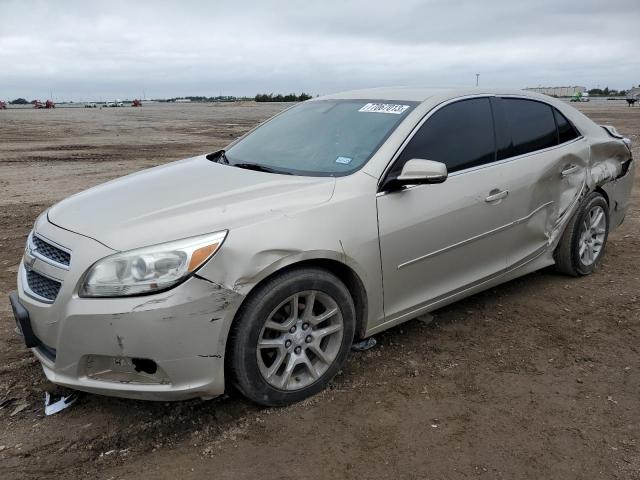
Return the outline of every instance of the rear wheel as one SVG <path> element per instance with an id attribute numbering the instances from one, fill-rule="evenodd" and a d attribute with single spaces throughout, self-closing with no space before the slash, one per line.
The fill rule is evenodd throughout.
<path id="1" fill-rule="evenodd" d="M 346 359 L 352 342 L 355 328 L 355 306 L 346 286 L 332 274 L 319 268 L 305 268 L 291 271 L 269 280 L 252 293 L 243 306 L 231 334 L 228 366 L 235 386 L 247 397 L 257 403 L 270 406 L 279 406 L 297 402 L 322 390 L 338 371 Z"/>
<path id="2" fill-rule="evenodd" d="M 558 270 L 568 275 L 577 276 L 588 275 L 597 269 L 604 254 L 609 228 L 608 204 L 601 194 L 594 192 L 588 196 L 574 215 L 567 226 L 556 251 L 555 258 Z"/>

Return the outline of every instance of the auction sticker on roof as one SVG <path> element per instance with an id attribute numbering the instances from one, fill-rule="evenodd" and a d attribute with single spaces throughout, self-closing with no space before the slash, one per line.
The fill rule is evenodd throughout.
<path id="1" fill-rule="evenodd" d="M 368 103 L 362 107 L 358 112 L 378 113 L 401 114 L 411 106 L 407 105 L 395 104 L 377 103 Z"/>

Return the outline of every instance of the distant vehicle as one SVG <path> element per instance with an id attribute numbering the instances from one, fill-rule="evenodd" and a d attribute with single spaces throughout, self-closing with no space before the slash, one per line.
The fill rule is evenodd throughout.
<path id="1" fill-rule="evenodd" d="M 35 99 L 33 108 L 36 109 L 51 109 L 55 108 L 55 103 L 51 100 L 47 100 L 43 104 L 40 100 L 36 100 Z"/>
<path id="2" fill-rule="evenodd" d="M 513 90 L 388 88 L 342 93 L 301 102 L 219 151 L 140 172 L 69 197 L 37 217 L 17 272 L 18 291 L 10 294 L 11 305 L 27 348 L 32 348 L 49 381 L 79 390 L 138 399 L 173 400 L 221 395 L 232 385 L 250 399 L 267 406 L 287 405 L 321 391 L 342 368 L 353 343 L 460 299 L 555 263 L 560 271 L 577 277 L 596 272 L 605 254 L 608 234 L 621 224 L 629 207 L 635 167 L 629 142 L 611 126 L 601 127 L 564 102 L 545 95 Z"/>
<path id="3" fill-rule="evenodd" d="M 628 106 L 634 106 L 637 100 L 636 98 L 627 98 L 626 100 L 628 104 Z M 2 109 L 1 103 L 3 102 L 0 102 L 0 109 Z"/>
<path id="4" fill-rule="evenodd" d="M 7 102 L 1 101 L 0 102 L 0 110 L 5 110 L 7 108 L 6 103 Z"/>
<path id="5" fill-rule="evenodd" d="M 120 100 L 116 100 L 113 102 L 107 102 L 103 105 L 106 107 L 124 107 L 124 103 Z"/>
<path id="6" fill-rule="evenodd" d="M 134 107 L 141 107 L 142 105 L 142 101 L 138 99 L 134 99 L 131 106 Z"/>
<path id="7" fill-rule="evenodd" d="M 95 103 L 86 103 L 84 106 L 84 108 L 97 108 L 97 104 Z"/>
<path id="8" fill-rule="evenodd" d="M 572 98 L 571 96 L 570 102 L 589 102 L 589 94 L 585 92 L 583 93 L 577 92 Z"/>

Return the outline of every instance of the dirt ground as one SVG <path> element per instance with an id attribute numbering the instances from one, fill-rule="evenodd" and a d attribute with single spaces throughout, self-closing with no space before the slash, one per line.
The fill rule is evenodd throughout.
<path id="1" fill-rule="evenodd" d="M 17 267 L 28 232 L 36 216 L 51 204 L 76 191 L 143 168 L 217 149 L 261 120 L 284 108 L 284 104 L 242 104 L 221 105 L 151 105 L 140 108 L 102 109 L 9 110 L 0 112 L 0 479 L 54 478 L 153 479 L 273 479 L 303 478 L 504 479 L 640 479 L 640 187 L 636 185 L 632 207 L 623 226 L 611 235 L 601 271 L 587 278 L 568 278 L 548 269 L 508 283 L 438 311 L 430 324 L 415 320 L 377 336 L 378 347 L 363 353 L 353 353 L 347 366 L 327 391 L 301 404 L 282 409 L 261 409 L 237 397 L 170 403 L 130 401 L 85 394 L 68 410 L 47 418 L 43 413 L 44 392 L 61 393 L 65 391 L 47 382 L 37 362 L 16 334 L 6 294 L 14 288 Z M 612 124 L 635 142 L 635 157 L 640 159 L 640 108 L 628 108 L 620 102 L 594 102 L 578 106 L 597 122 Z"/>

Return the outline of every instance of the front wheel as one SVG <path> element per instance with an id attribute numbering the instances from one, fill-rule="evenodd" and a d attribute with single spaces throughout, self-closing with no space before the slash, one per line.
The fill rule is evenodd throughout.
<path id="1" fill-rule="evenodd" d="M 601 193 L 593 192 L 585 199 L 568 224 L 556 251 L 555 258 L 558 270 L 569 275 L 576 276 L 588 275 L 597 269 L 604 253 L 609 231 L 609 220 L 608 205 Z"/>
<path id="2" fill-rule="evenodd" d="M 355 309 L 353 301 L 346 286 L 330 272 L 316 268 L 303 268 L 290 271 L 269 280 L 250 295 L 241 309 L 230 336 L 228 367 L 234 384 L 245 396 L 257 403 L 268 406 L 283 406 L 302 400 L 322 390 L 340 369 L 347 357 L 355 332 Z"/>

